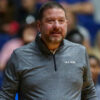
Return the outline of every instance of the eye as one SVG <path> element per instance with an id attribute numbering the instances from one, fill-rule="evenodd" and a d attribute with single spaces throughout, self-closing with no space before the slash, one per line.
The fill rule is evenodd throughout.
<path id="1" fill-rule="evenodd" d="M 51 23 L 55 21 L 53 19 L 49 19 L 48 18 L 47 22 Z"/>
<path id="2" fill-rule="evenodd" d="M 60 23 L 64 23 L 66 21 L 64 19 L 60 19 L 59 21 Z"/>

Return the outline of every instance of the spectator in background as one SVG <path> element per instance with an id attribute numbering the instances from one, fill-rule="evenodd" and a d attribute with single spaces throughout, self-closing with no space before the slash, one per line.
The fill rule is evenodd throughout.
<path id="1" fill-rule="evenodd" d="M 0 54 L 0 69 L 3 70 L 6 65 L 7 62 L 10 56 L 14 49 L 15 50 L 17 48 L 21 47 L 21 46 L 30 42 L 34 40 L 36 36 L 37 31 L 36 30 L 36 25 L 34 24 L 28 24 L 30 25 L 26 25 L 21 28 L 18 34 L 19 35 L 18 38 L 13 39 L 7 42 L 3 47 Z"/>
<path id="2" fill-rule="evenodd" d="M 68 11 L 67 16 L 69 24 L 68 25 L 68 34 L 72 31 L 78 31 L 82 34 L 89 34 L 88 30 L 83 26 L 79 25 L 79 22 L 78 24 L 76 14 L 71 11 Z"/>
<path id="3" fill-rule="evenodd" d="M 97 33 L 95 41 L 95 45 L 93 49 L 93 53 L 100 61 L 100 29 Z"/>
<path id="4" fill-rule="evenodd" d="M 92 14 L 94 10 L 94 8 L 92 4 L 89 0 L 57 0 L 60 1 L 65 8 L 67 8 L 65 7 L 69 8 L 69 10 L 77 14 Z"/>
<path id="5" fill-rule="evenodd" d="M 88 29 L 89 32 L 91 36 L 91 44 L 95 43 L 94 42 L 94 39 L 95 35 L 100 27 L 100 26 L 97 26 L 99 25 L 95 22 L 94 17 L 94 7 L 92 3 L 91 4 L 91 0 L 56 0 L 62 3 L 66 9 L 69 8 L 69 10 L 70 10 L 75 13 L 77 14 L 78 23 Z"/>
<path id="6" fill-rule="evenodd" d="M 92 54 L 94 52 L 92 51 L 92 46 L 91 46 L 91 37 L 90 37 L 90 34 L 89 31 L 85 27 L 79 24 L 78 21 L 77 21 L 78 19 L 77 19 L 77 13 L 79 12 L 77 11 L 77 13 L 75 11 L 69 10 L 69 13 L 67 13 L 68 19 L 69 20 L 69 24 L 68 24 L 68 34 L 70 34 L 71 33 L 72 34 L 73 33 L 73 36 L 74 34 L 80 33 L 81 35 L 83 35 L 84 40 L 82 44 L 87 48 L 87 52 L 88 52 L 88 54 Z M 79 6 L 82 6 L 83 4 L 78 4 L 76 3 L 75 5 L 79 5 Z M 88 10 L 86 14 L 88 13 L 89 14 L 90 10 L 88 9 Z M 86 5 L 89 6 L 91 5 L 92 6 L 90 3 Z M 74 4 L 71 4 L 71 6 L 74 6 Z M 67 7 L 66 9 L 68 9 Z M 75 33 L 73 33 L 74 31 Z M 85 5 L 85 2 L 84 5 Z M 80 7 L 77 7 L 80 8 Z M 70 9 L 70 7 L 69 8 Z M 83 7 L 82 7 L 83 8 Z M 91 7 L 90 7 L 91 8 Z M 84 10 L 84 9 L 83 9 Z M 80 11 L 81 12 L 81 11 Z M 85 12 L 85 11 L 84 11 Z M 78 42 L 78 41 L 77 42 Z"/>
<path id="7" fill-rule="evenodd" d="M 0 32 L 0 52 L 4 44 L 12 38 L 12 37 L 8 35 L 10 34 L 1 34 Z"/>
<path id="8" fill-rule="evenodd" d="M 83 35 L 78 32 L 80 31 L 75 30 L 77 31 L 73 30 L 75 31 L 71 31 L 67 36 L 66 39 L 72 42 L 80 44 L 83 44 L 84 39 Z"/>
<path id="9" fill-rule="evenodd" d="M 93 49 L 90 42 L 90 34 L 89 34 L 87 30 L 87 32 L 83 29 L 81 29 L 81 26 L 80 28 L 82 32 L 80 33 L 82 34 L 84 38 L 83 45 L 86 47 L 88 54 L 93 54 Z"/>
<path id="10" fill-rule="evenodd" d="M 36 0 L 21 0 L 21 6 L 18 11 L 17 15 L 17 19 L 20 24 L 27 24 L 25 23 L 30 24 L 35 21 L 37 16 L 36 7 Z"/>
<path id="11" fill-rule="evenodd" d="M 6 33 L 11 35 L 16 33 L 18 29 L 19 25 L 18 24 L 15 20 L 15 17 L 16 9 L 12 0 L 0 0 L 0 34 L 3 33 L 3 34 Z"/>
<path id="12" fill-rule="evenodd" d="M 47 2 L 47 1 L 51 1 L 51 0 L 37 0 L 37 3 L 36 6 L 37 6 L 37 9 L 40 9 L 41 5 L 44 4 L 45 2 Z M 53 0 L 52 1 L 53 1 Z"/>
<path id="13" fill-rule="evenodd" d="M 70 11 L 67 13 L 68 23 L 69 21 L 68 28 L 68 36 L 67 34 L 66 39 L 70 40 L 74 42 L 77 42 L 84 45 L 87 49 L 87 51 L 89 54 L 93 51 L 92 50 L 90 43 L 90 35 L 87 29 L 84 27 L 78 24 L 77 21 L 76 14 Z"/>
<path id="14" fill-rule="evenodd" d="M 89 1 L 93 4 L 94 8 L 94 19 L 100 26 L 100 0 L 91 0 Z"/>
<path id="15" fill-rule="evenodd" d="M 100 84 L 98 84 L 98 77 L 100 73 L 100 63 L 99 59 L 95 56 L 94 55 L 90 55 L 89 58 L 91 68 L 92 76 L 96 89 L 97 94 L 98 98 L 98 100 L 100 100 Z"/>

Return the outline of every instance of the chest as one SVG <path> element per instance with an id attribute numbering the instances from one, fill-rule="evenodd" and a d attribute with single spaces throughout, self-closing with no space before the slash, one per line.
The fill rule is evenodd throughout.
<path id="1" fill-rule="evenodd" d="M 38 88 L 45 89 L 49 87 L 53 88 L 58 87 L 58 88 L 60 87 L 62 89 L 70 87 L 68 86 L 75 88 L 73 87 L 77 87 L 77 89 L 78 89 L 82 88 L 83 80 L 83 71 L 84 73 L 83 63 L 79 61 L 77 60 L 79 59 L 74 59 L 74 57 L 64 56 L 55 55 L 55 56 L 46 57 L 40 58 L 42 57 L 35 57 L 35 59 L 31 58 L 30 59 L 26 61 L 25 59 L 21 61 L 24 63 L 18 65 L 21 67 L 21 74 L 22 78 L 21 76 L 22 84 L 21 82 L 22 87 L 26 87 L 26 89 L 33 89 Z M 57 70 L 55 72 L 55 68 L 56 66 Z"/>

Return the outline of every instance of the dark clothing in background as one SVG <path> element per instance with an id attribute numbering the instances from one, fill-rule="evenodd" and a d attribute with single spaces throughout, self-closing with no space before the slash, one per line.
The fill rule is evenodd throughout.
<path id="1" fill-rule="evenodd" d="M 26 24 L 27 22 L 26 23 L 27 18 L 31 16 L 31 18 L 29 19 L 30 21 L 32 17 L 33 18 L 34 22 L 37 18 L 38 13 L 37 12 L 35 8 L 33 11 L 34 12 L 30 12 L 23 8 L 19 8 L 17 12 L 17 21 L 21 24 Z"/>
<path id="2" fill-rule="evenodd" d="M 3 77 L 3 71 L 0 71 L 0 91 L 1 89 Z"/>

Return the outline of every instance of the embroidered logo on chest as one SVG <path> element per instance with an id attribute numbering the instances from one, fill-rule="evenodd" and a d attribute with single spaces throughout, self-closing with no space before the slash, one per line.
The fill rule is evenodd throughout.
<path id="1" fill-rule="evenodd" d="M 77 62 L 75 61 L 66 61 L 63 63 L 74 64 Z"/>

